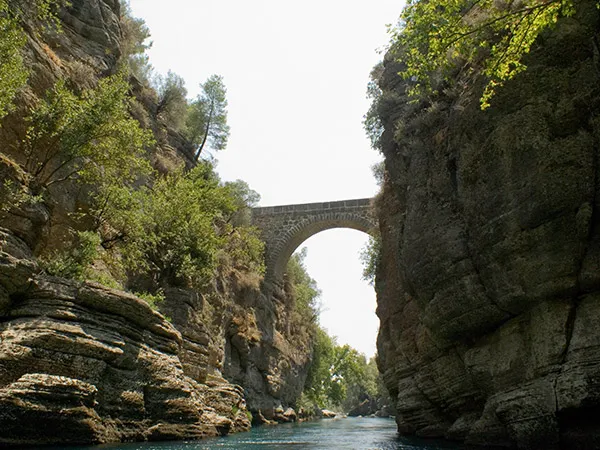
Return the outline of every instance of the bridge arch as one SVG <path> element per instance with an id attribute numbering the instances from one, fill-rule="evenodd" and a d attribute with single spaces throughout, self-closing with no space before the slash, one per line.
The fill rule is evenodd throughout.
<path id="1" fill-rule="evenodd" d="M 305 240 L 322 231 L 335 228 L 349 228 L 372 234 L 377 226 L 377 222 L 372 213 L 371 199 L 361 199 L 330 202 L 256 208 L 252 209 L 252 223 L 261 230 L 262 237 L 266 245 L 266 279 L 270 281 L 280 281 L 283 277 L 288 261 L 292 254 Z"/>

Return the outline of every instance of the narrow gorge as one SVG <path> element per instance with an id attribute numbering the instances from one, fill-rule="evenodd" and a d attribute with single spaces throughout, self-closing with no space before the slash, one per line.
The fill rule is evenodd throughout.
<path id="1" fill-rule="evenodd" d="M 542 33 L 524 60 L 528 68 L 498 87 L 488 109 L 482 110 L 479 101 L 487 80 L 455 67 L 455 83 L 439 81 L 436 92 L 415 99 L 410 93 L 418 79 L 401 77 L 406 49 L 393 44 L 374 73 L 375 103 L 370 113 L 381 129 L 376 143 L 384 158 L 381 192 L 375 198 L 254 208 L 247 184 L 222 183 L 211 164 L 198 158 L 206 142 L 173 119 L 179 112 L 168 107 L 168 90 L 153 89 L 141 78 L 147 30 L 126 13 L 126 3 L 118 0 L 25 1 L 0 0 L 0 29 L 14 34 L 29 81 L 18 88 L 0 123 L 0 447 L 189 440 L 246 431 L 255 425 L 298 421 L 319 335 L 313 310 L 301 312 L 293 283 L 284 274 L 291 255 L 309 236 L 330 228 L 354 228 L 380 237 L 375 276 L 378 318 L 377 365 L 391 399 L 399 434 L 442 438 L 478 447 L 560 450 L 600 448 L 600 328 L 600 197 L 598 153 L 600 140 L 600 13 L 594 1 L 578 0 L 573 13 Z M 83 120 L 77 115 L 92 103 L 91 115 L 124 105 L 125 117 L 109 121 L 84 146 L 82 138 L 94 125 L 86 123 L 64 142 L 65 129 Z M 111 151 L 121 143 L 140 143 L 122 161 L 139 151 L 138 172 L 111 159 Z M 164 222 L 152 226 L 131 214 L 134 207 Z M 184 202 L 202 204 L 210 220 L 188 211 Z M 78 159 L 95 162 L 68 174 L 68 164 Z M 211 137 L 217 148 L 229 129 L 225 124 Z M 188 223 L 207 234 L 184 238 Z M 185 215 L 175 226 L 168 215 L 179 208 Z M 81 266 L 89 249 L 95 255 L 85 271 Z M 126 173 L 110 186 L 111 171 Z M 181 107 L 191 116 L 199 102 Z M 218 85 L 220 77 L 213 77 L 203 87 Z M 89 153 L 64 152 L 71 145 Z M 186 248 L 182 257 L 172 245 Z M 92 159 L 105 150 L 106 159 Z"/>

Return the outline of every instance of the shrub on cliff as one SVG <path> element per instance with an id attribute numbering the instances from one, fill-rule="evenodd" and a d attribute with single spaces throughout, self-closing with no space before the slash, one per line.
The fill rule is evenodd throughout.
<path id="1" fill-rule="evenodd" d="M 210 163 L 204 162 L 188 172 L 180 170 L 156 180 L 151 187 L 144 187 L 134 190 L 114 188 L 111 204 L 103 210 L 101 219 L 105 224 L 106 235 L 105 244 L 114 243 L 122 253 L 124 265 L 132 273 L 151 283 L 153 288 L 169 285 L 202 287 L 210 280 L 216 270 L 218 252 L 227 252 L 233 264 L 253 270 L 260 270 L 262 263 L 262 245 L 252 228 L 234 228 L 230 221 L 236 209 L 235 198 L 228 187 L 221 184 Z"/>
<path id="2" fill-rule="evenodd" d="M 298 252 L 294 253 L 288 262 L 286 269 L 286 285 L 294 301 L 295 313 L 299 316 L 296 320 L 298 327 L 303 326 L 314 335 L 319 312 L 319 305 L 318 301 L 321 294 L 316 282 L 307 272 L 304 263 L 307 253 L 306 246 Z"/>
<path id="3" fill-rule="evenodd" d="M 120 20 L 122 32 L 121 49 L 121 58 L 130 73 L 134 75 L 138 80 L 147 85 L 150 83 L 152 68 L 146 51 L 153 45 L 149 40 L 150 36 L 150 32 L 143 19 L 139 18 L 133 17 L 128 1 L 121 0 L 121 20 Z"/>
<path id="4" fill-rule="evenodd" d="M 489 106 L 489 102 L 495 91 L 505 82 L 526 69 L 523 58 L 530 50 L 540 33 L 555 24 L 560 16 L 571 16 L 574 12 L 573 0 L 551 0 L 547 1 L 527 0 L 519 2 L 502 2 L 491 0 L 418 0 L 409 2 L 402 13 L 399 24 L 392 32 L 392 46 L 399 50 L 399 59 L 405 64 L 399 75 L 411 82 L 410 93 L 417 95 L 434 91 L 438 88 L 440 79 L 448 81 L 452 73 L 458 70 L 468 77 L 483 74 L 487 81 L 481 100 L 482 109 Z"/>
<path id="5" fill-rule="evenodd" d="M 22 51 L 26 41 L 26 37 L 23 27 L 25 19 L 42 21 L 56 25 L 54 12 L 56 8 L 64 4 L 64 0 L 36 0 L 32 1 L 14 0 L 0 0 L 0 120 L 12 109 L 14 97 L 27 81 L 29 71 L 24 63 Z"/>
<path id="6" fill-rule="evenodd" d="M 367 281 L 372 285 L 374 285 L 376 272 L 380 259 L 381 247 L 381 238 L 379 234 L 374 236 L 370 236 L 368 241 L 364 248 L 361 250 L 360 257 L 363 267 L 363 279 Z"/>
<path id="7" fill-rule="evenodd" d="M 78 93 L 68 89 L 66 81 L 59 81 L 36 106 L 26 120 L 29 124 L 26 137 L 20 144 L 22 152 L 25 156 L 24 168 L 31 176 L 37 191 L 65 181 L 76 181 L 94 185 L 97 193 L 116 185 L 130 184 L 151 171 L 145 155 L 145 147 L 152 143 L 151 132 L 142 129 L 137 121 L 129 115 L 130 98 L 128 92 L 129 86 L 120 74 L 99 81 L 97 87 Z"/>
<path id="8" fill-rule="evenodd" d="M 41 259 L 41 265 L 46 272 L 51 275 L 78 280 L 82 280 L 87 279 L 90 275 L 91 268 L 90 267 L 98 255 L 98 247 L 100 244 L 100 238 L 96 232 L 85 231 L 87 232 L 76 232 L 74 243 L 70 248 L 56 252 Z"/>

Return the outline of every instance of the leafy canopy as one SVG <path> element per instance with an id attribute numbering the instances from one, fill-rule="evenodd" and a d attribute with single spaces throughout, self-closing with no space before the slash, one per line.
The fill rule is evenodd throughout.
<path id="1" fill-rule="evenodd" d="M 196 147 L 195 159 L 198 160 L 203 150 L 207 145 L 214 150 L 222 150 L 226 147 L 229 135 L 230 129 L 227 123 L 227 108 L 226 89 L 221 76 L 217 75 L 211 75 L 206 82 L 201 84 L 201 92 L 194 101 L 190 104 L 187 119 L 187 137 Z"/>
<path id="2" fill-rule="evenodd" d="M 129 2 L 125 0 L 121 0 L 121 21 L 120 19 L 122 33 L 121 46 L 121 56 L 125 62 L 130 72 L 143 83 L 148 84 L 153 70 L 146 52 L 152 45 L 150 38 L 150 31 L 143 19 L 133 17 Z"/>
<path id="3" fill-rule="evenodd" d="M 364 280 L 369 282 L 369 284 L 374 285 L 377 268 L 380 262 L 381 254 L 381 238 L 379 234 L 374 235 L 376 236 L 369 236 L 369 240 L 363 249 L 361 250 L 360 257 L 363 267 L 363 273 L 362 275 Z"/>
<path id="4" fill-rule="evenodd" d="M 326 331 L 318 327 L 314 341 L 312 361 L 305 384 L 304 395 L 314 404 L 321 408 L 326 407 L 338 408 L 345 405 L 350 410 L 356 398 L 348 399 L 349 391 L 354 391 L 354 397 L 359 397 L 363 392 L 373 396 L 376 392 L 376 375 L 368 366 L 366 357 L 348 345 L 338 345 L 335 339 L 328 335 Z"/>
<path id="5" fill-rule="evenodd" d="M 321 292 L 317 285 L 316 281 L 307 273 L 304 261 L 307 255 L 307 248 L 303 247 L 300 251 L 294 253 L 288 262 L 286 269 L 286 282 L 291 288 L 291 293 L 295 302 L 295 309 L 302 322 L 311 325 L 316 325 L 319 312 L 319 299 Z"/>
<path id="6" fill-rule="evenodd" d="M 166 76 L 157 76 L 154 82 L 154 86 L 158 95 L 158 102 L 156 110 L 156 117 L 160 119 L 176 130 L 181 129 L 185 124 L 187 113 L 188 105 L 186 97 L 187 91 L 183 78 L 169 70 Z"/>
<path id="7" fill-rule="evenodd" d="M 526 69 L 523 59 L 540 33 L 557 22 L 559 17 L 572 15 L 574 11 L 573 0 L 524 0 L 519 2 L 487 0 L 411 0 L 401 14 L 399 26 L 392 30 L 392 45 L 398 50 L 405 67 L 400 73 L 402 77 L 413 82 L 409 92 L 415 96 L 435 90 L 433 78 L 439 76 L 448 81 L 450 72 L 458 66 L 470 74 L 483 73 L 488 80 L 481 99 L 481 109 L 486 108 L 498 87 Z"/>
<path id="8" fill-rule="evenodd" d="M 25 36 L 15 19 L 9 15 L 8 8 L 8 4 L 6 0 L 0 0 L 0 119 L 6 115 L 12 108 L 12 101 L 17 92 L 25 83 L 27 79 L 28 73 L 24 65 L 23 58 L 21 54 L 21 50 L 25 43 Z"/>
<path id="9" fill-rule="evenodd" d="M 124 189 L 114 191 L 110 205 L 103 213 L 103 220 L 112 227 L 127 269 L 133 273 L 147 279 L 154 290 L 167 285 L 202 287 L 211 280 L 217 267 L 219 252 L 228 252 L 233 264 L 239 267 L 260 272 L 262 268 L 262 244 L 254 230 L 246 227 L 234 228 L 230 220 L 237 207 L 237 201 L 228 186 L 222 185 L 209 162 L 202 162 L 189 172 L 177 171 L 156 180 L 152 187 L 142 187 L 136 190 Z"/>
<path id="10" fill-rule="evenodd" d="M 99 81 L 97 87 L 84 90 L 80 95 L 68 89 L 65 81 L 59 81 L 38 104 L 27 119 L 29 126 L 26 137 L 21 144 L 27 159 L 25 168 L 32 176 L 39 189 L 53 184 L 69 180 L 75 180 L 94 185 L 100 191 L 107 186 L 128 184 L 151 171 L 145 156 L 145 147 L 153 143 L 152 132 L 142 129 L 137 121 L 130 116 L 129 107 L 131 99 L 128 94 L 129 86 L 120 73 Z"/>

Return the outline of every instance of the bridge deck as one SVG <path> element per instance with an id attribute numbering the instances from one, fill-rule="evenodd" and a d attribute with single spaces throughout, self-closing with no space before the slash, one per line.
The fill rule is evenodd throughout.
<path id="1" fill-rule="evenodd" d="M 281 205 L 277 206 L 257 207 L 251 209 L 254 215 L 270 215 L 282 213 L 299 212 L 305 213 L 309 212 L 326 211 L 324 210 L 334 211 L 357 207 L 366 207 L 370 206 L 372 199 L 370 198 L 365 198 L 361 199 L 356 199 L 336 201 L 312 203 Z"/>

